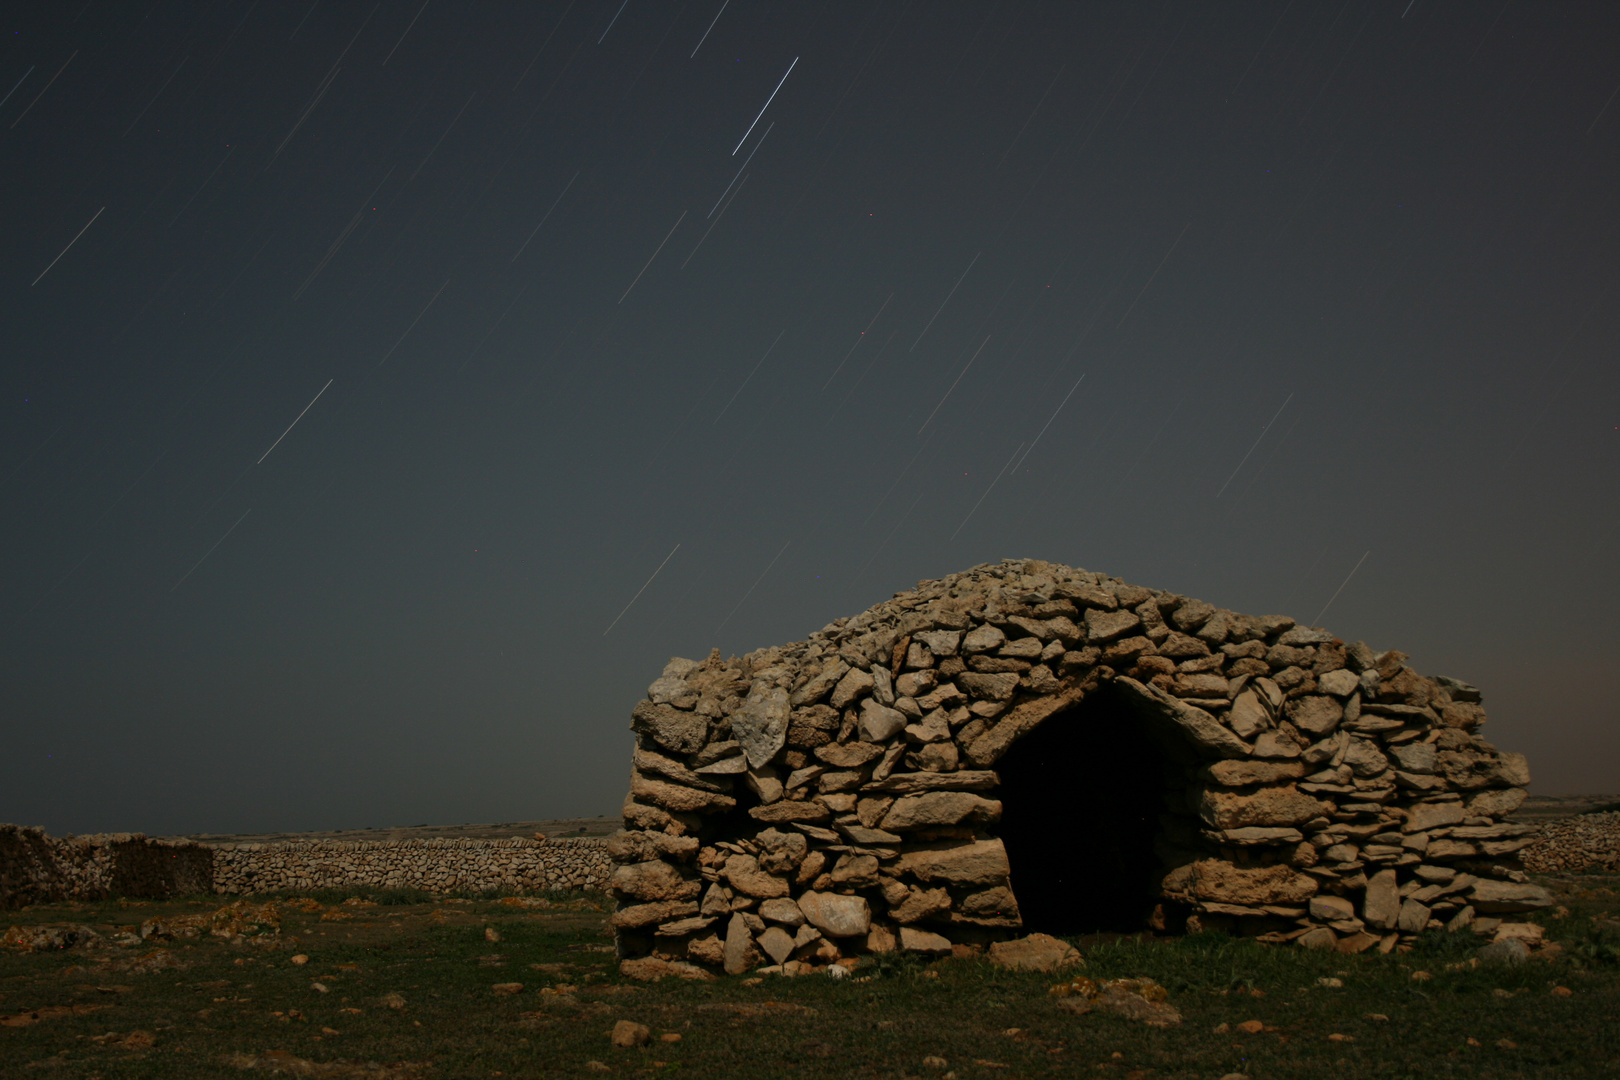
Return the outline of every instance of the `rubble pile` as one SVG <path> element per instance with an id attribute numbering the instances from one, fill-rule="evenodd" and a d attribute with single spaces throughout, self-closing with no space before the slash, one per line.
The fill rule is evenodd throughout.
<path id="1" fill-rule="evenodd" d="M 1534 829 L 1502 820 L 1522 802 L 1530 775 L 1523 755 L 1500 752 L 1477 733 L 1486 718 L 1477 687 L 1413 671 L 1400 651 L 1376 651 L 1282 616 L 1254 617 L 1059 564 L 1016 559 L 934 580 L 796 642 L 728 659 L 672 660 L 631 714 L 636 743 L 623 831 L 609 841 L 620 955 L 741 972 L 759 967 L 789 973 L 829 968 L 850 955 L 899 949 L 935 954 L 1015 936 L 1023 925 L 1017 897 L 1019 875 L 999 834 L 1005 792 L 995 765 L 1021 738 L 1095 694 L 1111 694 L 1162 750 L 1167 769 L 1154 848 L 1161 863 L 1149 924 L 1167 933 L 1213 928 L 1308 947 L 1386 951 L 1428 928 L 1494 932 L 1504 916 L 1548 905 L 1550 896 L 1527 880 L 1516 859 Z M 1107 761 L 1051 761 L 1050 783 L 1077 784 Z M 1108 820 L 1053 821 L 1057 836 L 1112 828 Z M 1064 859 L 1061 843 L 1042 857 Z"/>

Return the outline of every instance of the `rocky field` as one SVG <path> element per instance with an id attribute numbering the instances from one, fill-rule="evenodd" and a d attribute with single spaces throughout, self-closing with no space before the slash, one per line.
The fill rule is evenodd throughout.
<path id="1" fill-rule="evenodd" d="M 1313 951 L 1206 933 L 1181 938 L 1037 939 L 933 959 L 903 954 L 860 957 L 813 977 L 627 978 L 612 951 L 606 896 L 573 893 L 497 899 L 436 898 L 414 893 L 318 894 L 39 906 L 12 912 L 0 951 L 0 1075 L 95 1079 L 295 1076 L 397 1080 L 421 1078 L 622 1076 L 985 1078 L 1077 1076 L 1146 1080 L 1336 1077 L 1598 1078 L 1620 1076 L 1620 875 L 1540 876 L 1557 904 L 1531 916 L 1545 937 L 1532 959 L 1487 945 L 1479 934 L 1430 932 L 1390 954 Z"/>

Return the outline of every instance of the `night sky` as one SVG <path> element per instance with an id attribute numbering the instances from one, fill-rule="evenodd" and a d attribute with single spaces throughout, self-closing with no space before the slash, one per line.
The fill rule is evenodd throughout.
<path id="1" fill-rule="evenodd" d="M 1255 614 L 1283 613 L 1484 687 L 1493 742 L 1529 754 L 1540 794 L 1619 790 L 1619 544 L 1620 5 L 1530 2 L 999 3 L 664 0 L 69 3 L 13 6 L 0 63 L 0 555 L 0 819 L 65 831 L 223 832 L 502 821 L 616 813 L 628 780 L 628 712 L 666 660 L 789 642 L 926 579 L 1007 557 L 1049 558 Z"/>

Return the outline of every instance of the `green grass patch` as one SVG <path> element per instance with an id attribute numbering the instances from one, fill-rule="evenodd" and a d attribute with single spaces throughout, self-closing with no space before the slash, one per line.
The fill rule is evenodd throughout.
<path id="1" fill-rule="evenodd" d="M 1174 940 L 1078 940 L 1090 978 L 1149 976 L 1167 988 L 1183 1024 L 1159 1030 L 1101 1013 L 1077 1016 L 1060 1011 L 1046 992 L 1061 976 L 1001 970 L 980 959 L 929 962 L 909 955 L 867 958 L 851 977 L 634 983 L 620 977 L 605 928 L 606 897 L 549 893 L 547 907 L 520 907 L 492 898 L 418 898 L 371 892 L 368 906 L 343 904 L 354 892 L 316 894 L 320 909 L 283 897 L 281 935 L 267 946 L 200 937 L 134 946 L 0 955 L 0 1076 L 172 1078 L 292 1075 L 391 1077 L 570 1077 L 602 1075 L 592 1061 L 622 1076 L 761 1077 L 1015 1077 L 1218 1078 L 1233 1072 L 1258 1078 L 1591 1078 L 1620 1076 L 1620 972 L 1612 917 L 1620 878 L 1573 875 L 1548 880 L 1568 914 L 1542 919 L 1563 953 L 1514 967 L 1478 965 L 1473 936 L 1428 934 L 1407 954 L 1343 956 L 1205 934 Z M 221 898 L 63 905 L 9 913 L 8 924 L 89 923 L 108 938 L 147 919 L 211 912 Z M 608 1034 L 618 1019 L 646 1024 L 654 1041 L 636 1049 L 613 1048 Z"/>

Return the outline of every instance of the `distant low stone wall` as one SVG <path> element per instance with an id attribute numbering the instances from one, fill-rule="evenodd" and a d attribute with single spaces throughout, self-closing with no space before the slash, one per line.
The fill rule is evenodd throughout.
<path id="1" fill-rule="evenodd" d="M 53 838 L 39 828 L 0 824 L 0 910 L 32 904 L 98 900 L 115 896 L 155 898 L 204 893 L 241 894 L 280 890 L 408 888 L 438 893 L 495 890 L 511 893 L 556 889 L 605 889 L 613 867 L 601 838 L 422 839 L 347 842 L 322 840 L 212 845 L 182 840 L 158 840 L 130 833 Z"/>
<path id="2" fill-rule="evenodd" d="M 1582 814 L 1551 820 L 1539 826 L 1537 839 L 1521 853 L 1522 863 L 1527 870 L 1539 873 L 1601 869 L 1620 872 L 1620 812 Z"/>
<path id="3" fill-rule="evenodd" d="M 436 892 L 500 890 L 508 893 L 548 889 L 605 889 L 613 867 L 603 840 L 595 838 L 566 838 L 540 841 L 523 838 L 502 839 L 411 839 L 396 841 L 294 841 L 214 845 L 213 850 L 213 889 L 222 894 L 333 888 L 405 888 Z"/>
<path id="4" fill-rule="evenodd" d="M 203 845 L 187 841 L 152 840 L 140 834 L 119 833 L 53 838 L 39 828 L 0 824 L 0 910 L 38 903 L 97 900 L 113 896 L 159 898 L 173 895 L 209 892 L 212 888 L 213 853 Z"/>

